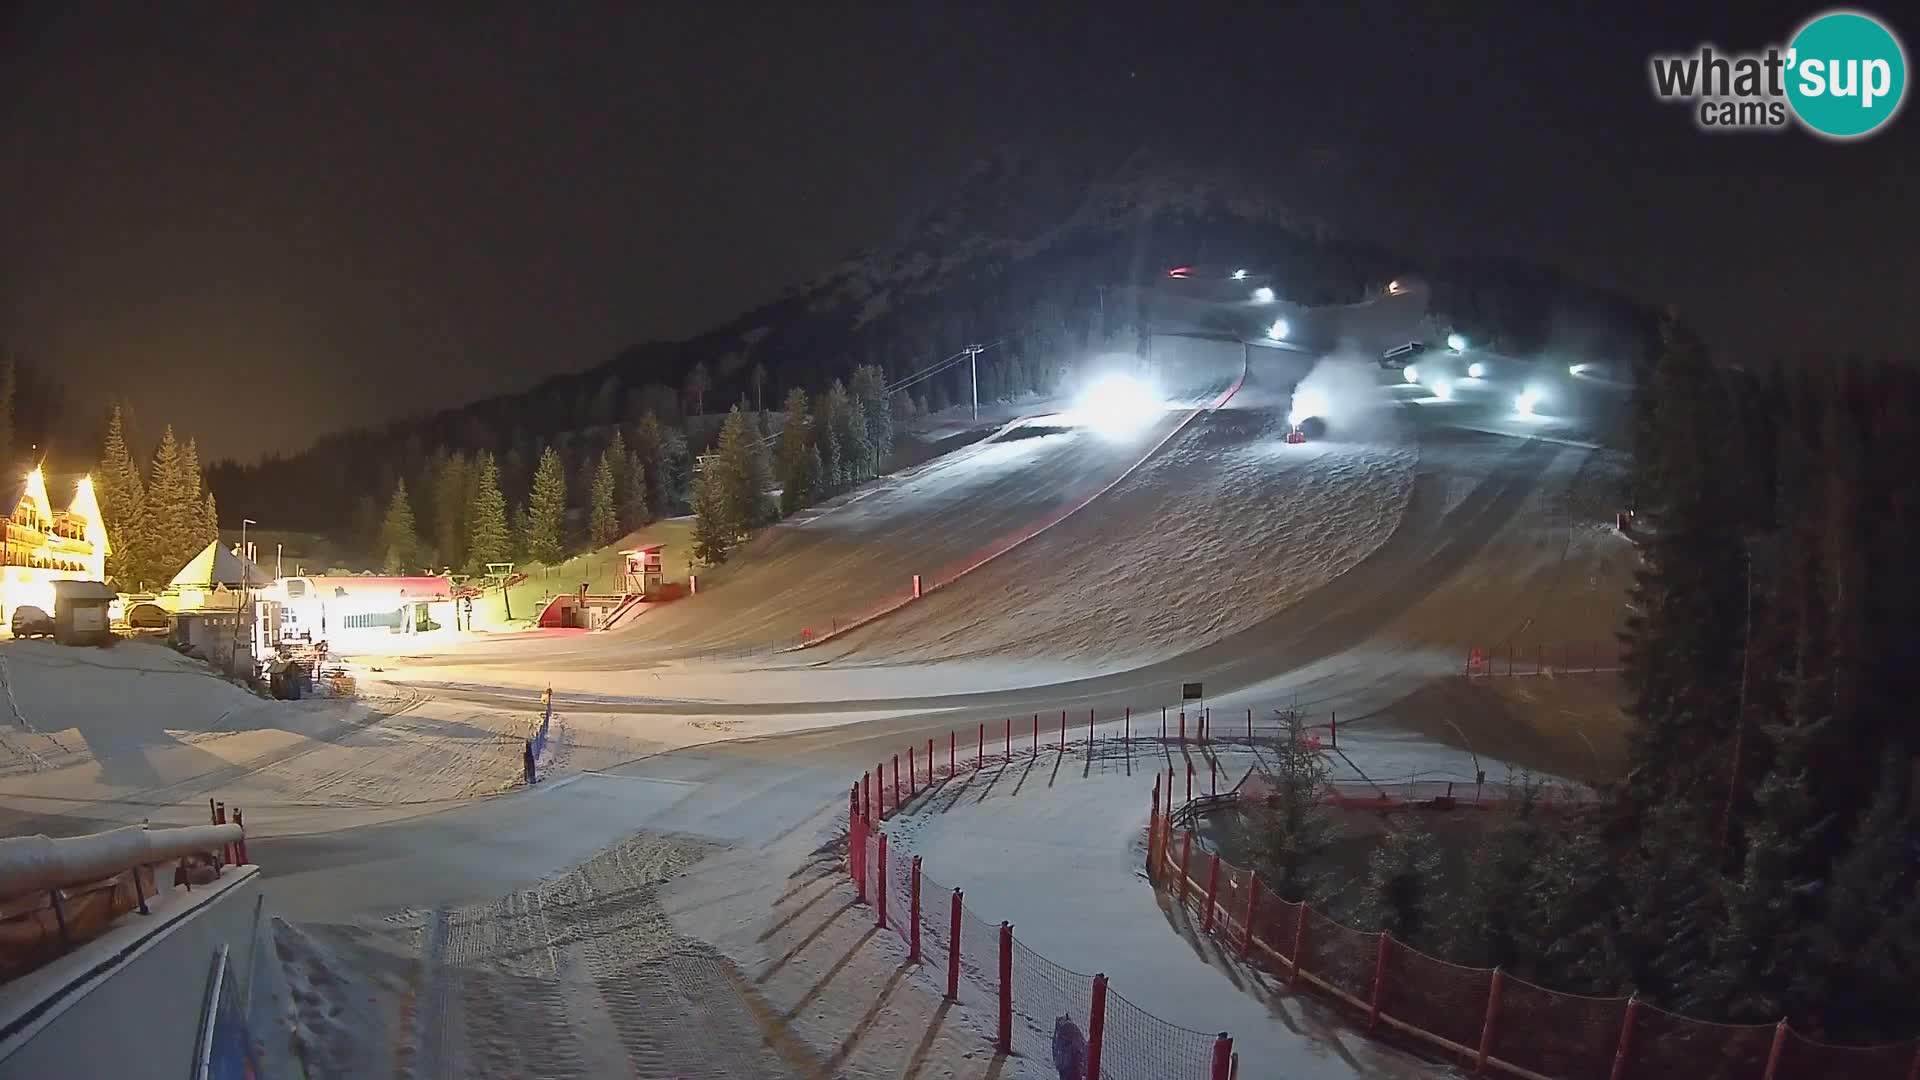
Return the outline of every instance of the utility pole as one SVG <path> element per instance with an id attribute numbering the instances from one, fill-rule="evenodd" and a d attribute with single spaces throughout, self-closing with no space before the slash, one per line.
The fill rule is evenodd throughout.
<path id="1" fill-rule="evenodd" d="M 979 418 L 978 398 L 977 360 L 983 346 L 974 344 L 967 347 L 970 361 L 970 374 L 972 405 L 972 419 L 977 422 Z"/>

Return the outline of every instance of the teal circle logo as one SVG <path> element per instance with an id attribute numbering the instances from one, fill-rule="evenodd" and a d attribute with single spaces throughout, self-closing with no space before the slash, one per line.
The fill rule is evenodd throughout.
<path id="1" fill-rule="evenodd" d="M 1903 48 L 1893 33 L 1873 17 L 1851 11 L 1836 11 L 1818 16 L 1801 28 L 1790 44 L 1786 91 L 1789 103 L 1801 122 L 1816 133 L 1839 140 L 1864 136 L 1881 127 L 1897 113 L 1904 98 L 1906 68 Z"/>

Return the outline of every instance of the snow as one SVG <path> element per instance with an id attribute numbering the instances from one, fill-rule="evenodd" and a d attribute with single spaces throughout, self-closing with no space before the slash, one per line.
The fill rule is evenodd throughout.
<path id="1" fill-rule="evenodd" d="M 894 851 L 921 855 L 924 873 L 964 889 L 968 906 L 985 918 L 1010 920 L 1020 941 L 1055 963 L 1076 971 L 1106 973 L 1111 990 L 1165 1021 L 1199 1031 L 1228 1031 L 1241 1058 L 1243 1076 L 1371 1077 L 1451 1075 L 1351 1032 L 1332 1008 L 1311 997 L 1296 997 L 1281 983 L 1227 958 L 1214 946 L 1186 936 L 1193 931 L 1179 915 L 1164 908 L 1143 874 L 1145 828 L 1154 770 L 1180 758 L 1137 747 L 1135 756 L 1087 754 L 1072 747 L 1064 754 L 1045 752 L 963 776 L 884 826 Z M 1226 755 L 1226 770 L 1237 777 L 1248 761 L 1244 756 Z"/>
<path id="2" fill-rule="evenodd" d="M 1297 601 L 1359 562 L 1392 533 L 1410 497 L 1417 450 L 1389 442 L 1286 444 L 1284 427 L 1272 410 L 1229 408 L 1190 430 L 1105 496 L 1099 513 L 1077 515 L 1023 547 L 862 636 L 850 657 L 858 665 L 904 660 L 1044 657 L 1109 669 L 1180 653 L 1252 625 Z"/>

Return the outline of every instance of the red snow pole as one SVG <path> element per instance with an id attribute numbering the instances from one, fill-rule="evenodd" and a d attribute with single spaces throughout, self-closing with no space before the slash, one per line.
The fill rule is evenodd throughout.
<path id="1" fill-rule="evenodd" d="M 1059 743 L 1059 748 L 1063 751 L 1066 744 L 1067 711 L 1064 708 L 1061 712 L 1061 721 Z"/>
<path id="2" fill-rule="evenodd" d="M 908 753 L 907 789 L 910 798 L 916 794 L 917 778 L 917 771 L 915 763 L 915 747 L 910 743 Z"/>
<path id="3" fill-rule="evenodd" d="M 1147 871 L 1150 882 L 1155 880 L 1157 868 L 1156 849 L 1161 829 L 1160 812 L 1160 778 L 1157 773 L 1152 793 L 1147 851 Z"/>
<path id="4" fill-rule="evenodd" d="M 919 963 L 921 959 L 921 917 L 920 902 L 921 880 L 921 856 L 915 855 L 910 858 L 910 931 L 909 940 L 910 948 L 909 963 Z"/>
<path id="5" fill-rule="evenodd" d="M 1216 851 L 1210 857 L 1210 861 L 1206 897 L 1206 907 L 1202 921 L 1202 933 L 1212 933 L 1219 882 L 1220 858 Z"/>
<path id="6" fill-rule="evenodd" d="M 1784 1049 L 1788 1032 L 1787 1020 L 1783 1017 L 1776 1026 L 1773 1038 L 1763 1074 L 1763 1080 L 1777 1080 L 1779 1062 Z"/>
<path id="7" fill-rule="evenodd" d="M 1180 904 L 1185 907 L 1189 892 L 1189 870 L 1192 841 L 1192 832 L 1185 832 L 1183 836 L 1179 870 L 1180 874 L 1179 891 Z"/>
<path id="8" fill-rule="evenodd" d="M 957 986 L 959 970 L 963 894 L 961 889 L 956 888 L 952 891 L 950 905 L 950 925 L 946 998 L 951 1001 L 957 998 Z"/>
<path id="9" fill-rule="evenodd" d="M 1483 1074 L 1496 1031 L 1504 979 L 1503 971 L 1497 967 L 1493 971 L 1489 988 L 1488 1002 L 1476 1056 L 1475 1075 Z"/>
<path id="10" fill-rule="evenodd" d="M 870 772 L 863 772 L 861 783 L 862 793 L 862 818 L 868 821 L 872 821 L 872 776 Z"/>
<path id="11" fill-rule="evenodd" d="M 896 813 L 901 803 L 901 783 L 899 755 L 896 753 L 892 758 L 893 790 L 893 801 Z"/>
<path id="12" fill-rule="evenodd" d="M 1011 923 L 1001 922 L 999 937 L 999 999 L 997 1045 L 1000 1054 L 1010 1054 L 1012 957 L 1013 933 Z"/>
<path id="13" fill-rule="evenodd" d="M 876 819 L 884 822 L 887 816 L 885 795 L 886 789 L 886 780 L 885 763 L 881 762 L 876 765 L 875 774 L 875 801 Z"/>
<path id="14" fill-rule="evenodd" d="M 1637 994 L 1629 997 L 1623 1016 L 1621 1031 L 1617 1043 L 1615 1056 L 1609 1080 L 1624 1080 L 1639 1006 Z"/>
<path id="15" fill-rule="evenodd" d="M 1211 1080 L 1230 1080 L 1232 1053 L 1232 1041 L 1226 1032 L 1221 1032 L 1217 1037 L 1215 1045 L 1211 1071 Z"/>
<path id="16" fill-rule="evenodd" d="M 1241 954 L 1243 961 L 1250 957 L 1258 911 L 1258 902 L 1262 884 L 1257 874 L 1249 873 L 1248 898 L 1244 921 L 1244 930 L 1241 946 Z"/>
<path id="17" fill-rule="evenodd" d="M 1088 1023 L 1088 1055 L 1086 1065 L 1086 1076 L 1098 1079 L 1101 1075 L 1101 1063 L 1104 1033 L 1104 1015 L 1107 992 L 1107 978 L 1102 972 L 1093 977 Z"/>
<path id="18" fill-rule="evenodd" d="M 1381 931 L 1378 936 L 1375 973 L 1369 1007 L 1368 1029 L 1370 1033 L 1377 1028 L 1380 1015 L 1380 1005 L 1384 990 L 1388 957 L 1392 939 L 1386 931 Z"/>
<path id="19" fill-rule="evenodd" d="M 878 837 L 876 894 L 878 928 L 885 929 L 887 924 L 887 884 L 888 880 L 887 837 L 883 831 Z"/>

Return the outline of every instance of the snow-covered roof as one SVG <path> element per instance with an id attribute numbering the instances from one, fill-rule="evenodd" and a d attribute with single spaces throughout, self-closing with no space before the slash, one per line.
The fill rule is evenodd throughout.
<path id="1" fill-rule="evenodd" d="M 271 585 L 274 579 L 257 565 L 234 554 L 221 546 L 217 540 L 211 542 L 175 575 L 169 584 L 174 587 L 208 587 L 220 585 L 259 588 Z"/>

